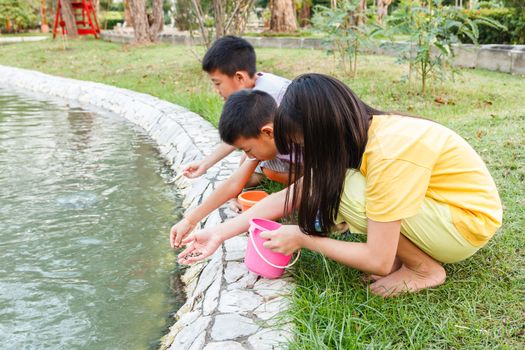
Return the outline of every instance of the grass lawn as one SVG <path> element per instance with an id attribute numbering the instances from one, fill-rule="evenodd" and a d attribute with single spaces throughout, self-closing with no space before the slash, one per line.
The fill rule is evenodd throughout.
<path id="1" fill-rule="evenodd" d="M 399 110 L 433 119 L 455 130 L 472 144 L 486 162 L 498 186 L 504 205 L 504 226 L 485 248 L 471 258 L 461 263 L 445 266 L 448 276 L 446 283 L 436 289 L 390 299 L 382 299 L 369 294 L 359 272 L 326 260 L 318 255 L 305 252 L 294 272 L 297 285 L 292 297 L 289 315 L 296 325 L 296 333 L 290 349 L 356 349 L 367 348 L 422 349 L 525 349 L 525 252 L 524 247 L 525 205 L 525 81 L 523 77 L 480 70 L 465 70 L 453 82 L 432 85 L 426 95 L 420 95 L 417 90 L 401 81 L 401 76 L 406 73 L 406 67 L 395 64 L 392 57 L 360 56 L 358 76 L 354 81 L 343 76 L 333 59 L 321 51 L 281 49 L 258 49 L 258 69 L 291 78 L 303 72 L 319 72 L 334 75 L 349 84 L 356 93 L 371 105 L 384 110 Z M 203 53 L 202 49 L 165 45 L 138 47 L 123 46 L 86 38 L 70 43 L 65 51 L 61 40 L 0 46 L 0 64 L 16 66 L 79 79 L 96 81 L 151 94 L 184 106 L 202 115 L 216 125 L 222 102 L 214 93 L 205 75 L 201 71 L 197 57 Z M 356 236 L 345 239 L 362 239 Z"/>

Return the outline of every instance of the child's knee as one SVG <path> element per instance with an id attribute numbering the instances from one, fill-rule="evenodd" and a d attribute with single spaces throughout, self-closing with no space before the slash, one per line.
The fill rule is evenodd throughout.
<path id="1" fill-rule="evenodd" d="M 265 176 L 269 179 L 276 182 L 287 185 L 288 183 L 288 178 L 289 174 L 288 173 L 280 172 L 275 171 L 265 167 L 263 167 L 262 170 Z"/>
<path id="2" fill-rule="evenodd" d="M 253 173 L 245 185 L 245 189 L 246 188 L 254 187 L 260 185 L 265 176 L 263 174 L 257 173 Z"/>

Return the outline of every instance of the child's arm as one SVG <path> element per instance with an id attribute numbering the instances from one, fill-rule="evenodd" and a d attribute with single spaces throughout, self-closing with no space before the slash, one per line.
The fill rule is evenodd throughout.
<path id="1" fill-rule="evenodd" d="M 183 264 L 189 264 L 204 259 L 214 253 L 217 248 L 227 239 L 247 231 L 249 226 L 250 218 L 259 217 L 275 220 L 284 216 L 284 207 L 287 189 L 284 189 L 265 198 L 257 203 L 249 210 L 234 218 L 211 228 L 207 228 L 196 232 L 183 240 L 182 244 L 188 244 L 187 248 L 179 255 L 179 262 Z M 293 184 L 290 190 L 293 194 Z"/>
<path id="2" fill-rule="evenodd" d="M 170 241 L 172 248 L 179 246 L 182 239 L 194 228 L 197 223 L 228 200 L 238 195 L 241 191 L 248 180 L 253 173 L 259 162 L 254 160 L 250 160 L 243 163 L 227 180 L 223 182 L 198 206 L 192 210 L 178 223 L 172 227 L 170 234 Z"/>
<path id="3" fill-rule="evenodd" d="M 269 231 L 261 233 L 261 238 L 270 239 L 264 243 L 264 247 L 289 255 L 294 251 L 301 248 L 306 248 L 320 253 L 329 258 L 351 267 L 367 272 L 380 275 L 387 275 L 391 270 L 395 257 L 400 234 L 400 221 L 386 222 L 376 222 L 368 219 L 367 241 L 363 243 L 347 242 L 324 237 L 306 235 L 301 232 L 298 226 L 294 225 L 286 225 L 274 231 Z"/>
<path id="4" fill-rule="evenodd" d="M 192 162 L 186 165 L 183 170 L 183 175 L 189 178 L 195 178 L 200 176 L 207 172 L 207 170 L 235 150 L 235 147 L 232 146 L 225 143 L 221 143 L 212 153 L 201 160 Z"/>

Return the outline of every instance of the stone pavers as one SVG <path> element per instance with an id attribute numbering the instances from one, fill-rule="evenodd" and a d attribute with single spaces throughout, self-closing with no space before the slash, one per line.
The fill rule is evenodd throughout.
<path id="1" fill-rule="evenodd" d="M 186 286 L 187 300 L 175 315 L 174 324 L 162 342 L 162 349 L 184 350 L 237 349 L 284 349 L 290 334 L 289 323 L 278 314 L 287 307 L 286 295 L 290 292 L 292 284 L 289 277 L 276 280 L 263 279 L 248 271 L 243 262 L 247 239 L 244 234 L 226 241 L 208 261 L 198 263 L 186 269 L 182 279 Z M 181 175 L 182 166 L 188 162 L 202 157 L 213 150 L 219 141 L 218 132 L 211 124 L 184 108 L 151 96 L 102 84 L 52 76 L 33 71 L 9 67 L 0 65 L 0 83 L 4 88 L 39 93 L 66 100 L 70 104 L 75 103 L 90 109 L 98 108 L 115 113 L 143 127 L 157 143 L 161 153 L 169 162 L 176 175 L 175 181 L 184 196 L 183 207 L 188 208 L 196 206 L 215 188 L 216 184 L 231 174 L 238 164 L 238 154 L 228 157 L 199 179 L 189 180 Z M 233 215 L 224 205 L 202 222 L 200 226 L 213 226 Z M 168 246 L 168 232 L 166 232 L 166 246 Z"/>

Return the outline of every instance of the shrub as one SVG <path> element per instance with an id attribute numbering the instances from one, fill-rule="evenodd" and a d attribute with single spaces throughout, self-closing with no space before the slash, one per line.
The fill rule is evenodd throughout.
<path id="1" fill-rule="evenodd" d="M 176 2 L 175 15 L 175 24 L 176 28 L 182 31 L 193 30 L 199 29 L 191 0 L 179 0 Z M 201 1 L 201 5 L 204 12 L 207 13 L 210 11 L 210 1 L 206 0 L 207 1 Z"/>
<path id="2" fill-rule="evenodd" d="M 110 30 L 114 28 L 118 23 L 123 23 L 124 21 L 123 13 L 118 11 L 109 11 L 102 13 L 100 17 L 99 15 L 99 20 L 101 27 L 101 29 L 106 29 Z"/>
<path id="3" fill-rule="evenodd" d="M 123 12 L 124 10 L 124 2 L 121 2 L 117 3 L 111 3 L 109 6 L 109 10 L 112 11 Z M 102 8 L 102 4 L 101 2 L 101 6 Z"/>
<path id="4" fill-rule="evenodd" d="M 491 8 L 493 9 L 464 10 L 464 13 L 472 20 L 478 19 L 482 17 L 496 21 L 507 28 L 503 30 L 489 26 L 481 25 L 479 27 L 479 31 L 478 44 L 525 44 L 525 12 L 519 11 L 518 9 L 504 8 Z M 467 36 L 459 35 L 461 42 L 466 43 L 473 43 Z"/>
<path id="5" fill-rule="evenodd" d="M 443 6 L 442 0 L 431 0 L 427 3 L 421 0 L 403 0 L 393 14 L 387 18 L 387 22 L 396 33 L 408 36 L 410 44 L 400 55 L 400 61 L 409 64 L 409 81 L 414 71 L 421 82 L 421 92 L 425 92 L 426 84 L 429 79 L 444 79 L 454 73 L 452 65 L 453 51 L 451 46 L 459 41 L 458 35 L 462 35 L 469 38 L 472 42 L 477 43 L 479 25 L 483 24 L 503 30 L 501 26 L 496 22 L 486 18 L 480 17 L 472 20 L 463 12 L 454 7 Z"/>
<path id="6" fill-rule="evenodd" d="M 366 10 L 360 9 L 360 0 L 348 0 L 350 1 L 339 2 L 336 8 L 330 8 L 319 5 L 315 7 L 315 14 L 312 20 L 315 29 L 325 34 L 323 42 L 328 54 L 333 54 L 340 62 L 345 72 L 354 78 L 357 71 L 357 66 L 358 50 L 372 46 L 372 39 L 378 31 L 379 27 L 370 19 Z"/>
<path id="7" fill-rule="evenodd" d="M 0 31 L 19 31 L 35 27 L 38 25 L 36 11 L 32 4 L 26 0 L 0 0 Z"/>

